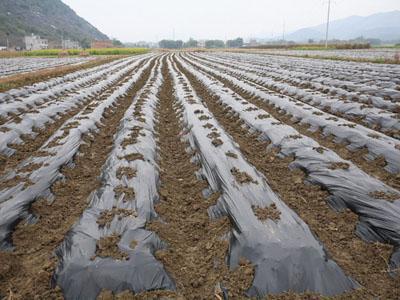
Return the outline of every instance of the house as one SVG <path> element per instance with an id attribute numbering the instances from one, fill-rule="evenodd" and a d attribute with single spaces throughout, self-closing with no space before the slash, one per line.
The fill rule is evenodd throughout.
<path id="1" fill-rule="evenodd" d="M 114 47 L 112 41 L 110 40 L 93 40 L 91 43 L 91 48 L 99 49 L 100 48 L 112 48 Z"/>
<path id="2" fill-rule="evenodd" d="M 25 49 L 31 51 L 31 50 L 35 50 L 48 49 L 48 40 L 46 39 L 41 39 L 40 36 L 37 36 L 33 34 L 30 36 L 25 36 L 24 39 L 25 45 Z"/>
<path id="3" fill-rule="evenodd" d="M 79 49 L 81 48 L 79 42 L 70 40 L 62 40 L 62 48 L 65 49 Z"/>

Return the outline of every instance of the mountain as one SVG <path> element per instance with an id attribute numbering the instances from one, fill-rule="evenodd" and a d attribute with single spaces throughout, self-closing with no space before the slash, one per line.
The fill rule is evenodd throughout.
<path id="1" fill-rule="evenodd" d="M 364 17 L 358 16 L 354 16 L 330 22 L 329 35 L 329 39 L 338 39 L 345 40 L 354 39 L 361 36 L 365 38 L 376 38 L 385 41 L 400 40 L 400 11 L 396 10 L 391 12 L 379 13 Z M 303 42 L 309 39 L 320 40 L 325 39 L 326 23 L 321 25 L 301 29 L 287 35 L 287 39 L 299 42 Z"/>
<path id="2" fill-rule="evenodd" d="M 6 44 L 6 34 L 9 33 L 10 45 L 15 46 L 23 46 L 22 38 L 26 35 L 33 33 L 49 40 L 49 42 L 60 42 L 62 38 L 75 40 L 87 45 L 92 39 L 105 40 L 109 38 L 88 22 L 79 16 L 68 6 L 60 0 L 0 0 L 0 45 Z"/>

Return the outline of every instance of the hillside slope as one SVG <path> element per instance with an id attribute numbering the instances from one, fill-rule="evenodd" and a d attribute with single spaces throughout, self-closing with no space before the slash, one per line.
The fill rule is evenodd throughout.
<path id="1" fill-rule="evenodd" d="M 358 16 L 353 16 L 343 19 L 332 21 L 330 25 L 329 35 L 330 39 L 344 39 L 342 40 L 353 39 L 362 36 L 366 38 L 376 38 L 387 41 L 400 39 L 400 11 L 390 11 L 392 12 L 379 13 L 364 17 Z M 317 26 L 300 29 L 288 35 L 286 39 L 296 41 L 305 41 L 310 38 L 316 40 L 324 39 L 325 37 L 326 24 L 322 24 Z"/>
<path id="2" fill-rule="evenodd" d="M 79 16 L 68 6 L 60 0 L 0 0 L 0 45 L 5 44 L 6 36 L 7 31 L 10 35 L 11 46 L 22 46 L 22 37 L 32 33 L 37 34 L 52 41 L 57 42 L 61 40 L 61 37 L 73 39 L 85 44 L 89 43 L 93 39 L 108 39 L 108 37 L 88 22 Z"/>

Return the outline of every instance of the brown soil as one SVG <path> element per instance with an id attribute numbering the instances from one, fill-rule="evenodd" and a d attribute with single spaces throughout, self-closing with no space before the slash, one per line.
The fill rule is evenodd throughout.
<path id="1" fill-rule="evenodd" d="M 392 201 L 400 199 L 400 195 L 395 193 L 389 193 L 382 191 L 376 191 L 369 194 L 370 196 L 376 199 L 382 199 Z"/>
<path id="2" fill-rule="evenodd" d="M 383 169 L 386 163 L 384 162 L 383 166 L 381 161 L 377 159 L 373 161 L 367 161 L 364 157 L 369 152 L 365 149 L 361 149 L 356 151 L 351 151 L 346 148 L 347 144 L 338 144 L 333 141 L 334 137 L 333 136 L 325 137 L 320 130 L 313 132 L 308 130 L 310 126 L 306 124 L 301 124 L 293 120 L 292 121 L 292 116 L 281 111 L 277 108 L 269 104 L 258 97 L 256 97 L 245 91 L 235 86 L 227 80 L 219 76 L 208 73 L 224 84 L 239 95 L 258 107 L 269 113 L 276 119 L 293 127 L 303 135 L 307 136 L 313 139 L 323 146 L 332 150 L 344 159 L 352 162 L 360 169 L 388 185 L 400 190 L 400 174 L 391 174 Z M 330 117 L 326 120 L 339 120 L 335 117 Z"/>
<path id="3" fill-rule="evenodd" d="M 155 221 L 149 224 L 148 228 L 156 232 L 169 246 L 167 250 L 157 252 L 156 256 L 165 266 L 177 283 L 177 293 L 167 297 L 190 299 L 214 299 L 216 294 L 222 295 L 216 287 L 218 283 L 229 289 L 231 295 L 239 298 L 250 285 L 253 275 L 253 270 L 248 263 L 241 265 L 234 271 L 229 271 L 225 263 L 225 258 L 228 248 L 228 242 L 221 237 L 229 231 L 229 222 L 227 218 L 222 218 L 216 221 L 210 220 L 207 211 L 208 207 L 214 203 L 220 195 L 214 194 L 206 200 L 202 195 L 202 190 L 207 187 L 206 182 L 198 180 L 195 175 L 198 167 L 190 162 L 191 154 L 185 151 L 187 145 L 180 140 L 180 133 L 183 128 L 179 121 L 177 111 L 178 107 L 173 96 L 173 90 L 171 78 L 164 63 L 162 72 L 165 80 L 159 94 L 160 102 L 157 109 L 158 115 L 157 131 L 159 136 L 158 145 L 160 152 L 160 176 L 161 182 L 160 193 L 161 199 L 155 210 L 166 223 Z M 148 292 L 139 298 L 148 299 Z"/>
<path id="4" fill-rule="evenodd" d="M 225 153 L 226 155 L 227 156 L 234 159 L 237 159 L 239 157 L 234 153 L 229 151 Z"/>
<path id="5" fill-rule="evenodd" d="M 350 168 L 350 165 L 348 163 L 342 162 L 334 162 L 336 163 L 332 163 L 329 167 L 331 170 L 335 170 L 339 169 L 346 170 Z"/>
<path id="6" fill-rule="evenodd" d="M 114 56 L 108 57 L 101 58 L 78 65 L 70 65 L 36 71 L 28 73 L 14 75 L 6 77 L 0 79 L 0 92 L 4 92 L 11 89 L 17 88 L 28 85 L 48 80 L 52 78 L 67 75 L 67 74 L 85 69 L 91 68 L 114 61 L 123 57 L 124 56 Z"/>
<path id="7" fill-rule="evenodd" d="M 102 258 L 110 257 L 117 260 L 124 260 L 128 259 L 128 254 L 123 252 L 119 249 L 118 244 L 122 236 L 115 234 L 112 235 L 107 237 L 99 238 L 101 239 L 97 241 L 96 248 L 96 256 L 99 257 L 104 257 Z"/>
<path id="8" fill-rule="evenodd" d="M 189 78 L 197 93 L 203 100 L 219 122 L 240 146 L 242 152 L 253 165 L 266 176 L 271 187 L 289 207 L 296 211 L 325 246 L 329 254 L 343 269 L 349 275 L 360 283 L 364 288 L 335 298 L 338 299 L 369 299 L 373 298 L 390 299 L 398 299 L 400 295 L 400 277 L 394 278 L 390 277 L 387 271 L 388 266 L 387 262 L 392 250 L 392 246 L 377 243 L 373 244 L 364 242 L 355 235 L 355 227 L 357 220 L 357 216 L 348 210 L 342 213 L 337 213 L 329 207 L 325 200 L 328 196 L 327 192 L 314 185 L 305 184 L 303 180 L 305 176 L 301 171 L 290 171 L 288 166 L 294 160 L 290 156 L 283 159 L 276 156 L 276 151 L 266 151 L 267 143 L 259 141 L 256 134 L 252 134 L 246 129 L 240 126 L 244 123 L 236 117 L 227 114 L 223 106 L 217 103 L 218 97 L 211 95 L 206 88 L 194 76 L 187 72 L 178 64 L 181 70 Z M 308 295 L 296 295 L 291 298 L 280 297 L 272 299 L 313 299 Z M 245 99 L 252 102 L 247 96 Z"/>
<path id="9" fill-rule="evenodd" d="M 270 115 L 266 114 L 261 114 L 256 117 L 259 119 L 265 119 L 270 118 Z"/>
<path id="10" fill-rule="evenodd" d="M 138 82 L 132 88 L 125 97 L 121 98 L 114 108 L 109 109 L 103 120 L 103 124 L 98 132 L 92 133 L 91 138 L 85 137 L 86 144 L 82 145 L 79 150 L 81 155 L 75 157 L 75 168 L 64 167 L 61 172 L 66 176 L 66 180 L 58 182 L 52 188 L 56 200 L 51 205 L 44 201 L 36 201 L 32 206 L 32 211 L 40 217 L 37 223 L 32 225 L 19 224 L 13 234 L 13 240 L 16 250 L 12 253 L 0 252 L 0 260 L 6 260 L 10 268 L 16 270 L 14 274 L 5 280 L 0 281 L 0 294 L 4 296 L 13 294 L 16 299 L 55 299 L 62 298 L 60 289 L 51 289 L 50 280 L 57 263 L 54 252 L 63 240 L 65 235 L 87 206 L 87 198 L 93 190 L 99 187 L 99 180 L 102 168 L 112 148 L 114 135 L 118 128 L 120 120 L 131 103 L 132 98 L 148 79 L 153 64 L 146 70 Z"/>
<path id="11" fill-rule="evenodd" d="M 99 295 L 96 300 L 132 300 L 137 299 L 156 300 L 173 299 L 182 300 L 186 298 L 179 296 L 175 293 L 171 291 L 164 290 L 158 291 L 154 291 L 146 292 L 135 295 L 133 295 L 130 291 L 126 291 L 115 295 L 110 291 L 103 290 Z"/>
<path id="12" fill-rule="evenodd" d="M 212 144 L 216 147 L 223 145 L 223 141 L 221 139 L 217 138 L 212 140 Z"/>
<path id="13" fill-rule="evenodd" d="M 135 193 L 133 188 L 129 187 L 125 187 L 125 186 L 120 185 L 113 189 L 118 199 L 122 194 L 123 196 L 123 202 L 132 201 L 133 201 L 135 197 Z"/>
<path id="14" fill-rule="evenodd" d="M 142 128 L 138 126 L 135 126 L 132 130 L 132 132 L 127 136 L 129 137 L 125 138 L 121 145 L 124 148 L 122 149 L 126 149 L 127 146 L 133 144 L 135 144 Z"/>
<path id="15" fill-rule="evenodd" d="M 110 210 L 108 210 L 102 211 L 99 217 L 96 222 L 101 227 L 108 227 L 116 215 L 120 219 L 127 217 L 133 216 L 137 216 L 136 212 L 134 210 L 117 208 L 116 209 L 115 207 Z"/>
<path id="16" fill-rule="evenodd" d="M 268 219 L 273 219 L 271 220 L 276 221 L 280 219 L 280 212 L 277 208 L 275 204 L 276 203 L 274 203 L 269 206 L 264 208 L 256 206 L 252 206 L 252 208 L 255 214 L 259 220 L 264 221 Z"/>
<path id="17" fill-rule="evenodd" d="M 122 158 L 125 159 L 130 162 L 132 161 L 139 160 L 144 160 L 144 158 L 142 154 L 138 153 L 131 153 L 133 154 L 129 154 Z"/>
<path id="18" fill-rule="evenodd" d="M 127 179 L 131 179 L 135 177 L 136 177 L 137 171 L 129 167 L 121 167 L 117 169 L 116 176 L 120 181 L 124 175 Z"/>
<path id="19" fill-rule="evenodd" d="M 257 184 L 257 180 L 256 182 L 250 175 L 245 172 L 243 172 L 237 169 L 238 168 L 234 168 L 230 170 L 232 174 L 236 179 L 236 181 L 240 184 L 247 184 L 252 183 Z"/>

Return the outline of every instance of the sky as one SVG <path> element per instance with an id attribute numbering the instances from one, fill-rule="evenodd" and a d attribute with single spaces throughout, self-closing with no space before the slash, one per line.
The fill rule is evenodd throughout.
<path id="1" fill-rule="evenodd" d="M 158 41 L 162 39 L 179 39 L 186 40 L 192 37 L 196 39 L 230 39 L 238 37 L 249 38 L 255 37 L 262 38 L 281 37 L 284 31 L 288 33 L 304 27 L 326 23 L 328 0 L 187 0 L 62 0 L 80 15 L 108 36 L 119 39 L 124 42 L 149 41 Z M 354 15 L 366 16 L 374 13 L 400 10 L 400 0 L 332 0 L 331 9 L 331 20 L 339 19 Z"/>

